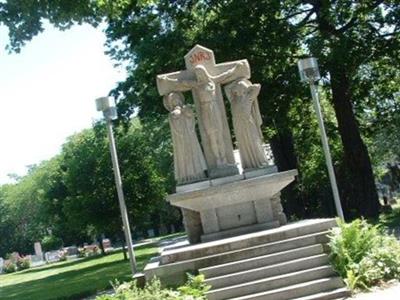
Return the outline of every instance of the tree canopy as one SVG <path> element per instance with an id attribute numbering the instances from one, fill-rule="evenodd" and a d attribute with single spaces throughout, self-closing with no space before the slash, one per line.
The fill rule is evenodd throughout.
<path id="1" fill-rule="evenodd" d="M 107 138 L 103 124 L 98 124 L 92 129 L 85 130 L 70 137 L 63 147 L 61 154 L 30 169 L 29 173 L 14 184 L 0 186 L 0 233 L 4 233 L 0 242 L 0 257 L 15 250 L 25 253 L 31 253 L 34 242 L 39 241 L 45 242 L 59 237 L 64 245 L 78 244 L 105 236 L 111 238 L 115 241 L 122 240 L 122 224 L 115 187 Z M 167 139 L 161 144 L 156 145 L 157 135 L 156 127 L 150 132 L 135 118 L 126 129 L 122 126 L 117 128 L 117 144 L 120 155 L 121 170 L 129 217 L 135 237 L 147 236 L 147 229 L 158 229 L 164 225 L 167 229 L 174 224 L 179 228 L 180 215 L 177 210 L 167 205 L 164 199 L 173 182 L 170 170 L 172 163 L 170 146 Z"/>
<path id="2" fill-rule="evenodd" d="M 311 105 L 307 88 L 299 82 L 296 63 L 300 58 L 311 55 L 318 58 L 323 79 L 321 85 L 322 102 L 344 209 L 348 218 L 359 216 L 377 217 L 380 207 L 375 185 L 376 175 L 381 166 L 392 160 L 399 160 L 400 98 L 399 90 L 400 82 L 400 4 L 395 0 L 336 1 L 320 0 L 262 0 L 192 1 L 132 0 L 26 1 L 8 0 L 0 3 L 0 23 L 8 27 L 10 39 L 9 51 L 20 51 L 24 44 L 42 31 L 44 22 L 48 22 L 61 29 L 66 29 L 75 24 L 88 23 L 96 26 L 102 22 L 106 25 L 106 53 L 118 64 L 127 65 L 128 77 L 109 93 L 118 100 L 118 112 L 122 119 L 119 136 L 122 169 L 124 173 L 127 193 L 132 200 L 129 208 L 132 216 L 141 226 L 164 216 L 175 218 L 162 199 L 163 195 L 173 191 L 170 144 L 166 120 L 166 113 L 156 89 L 155 79 L 157 74 L 178 70 L 184 68 L 183 56 L 197 43 L 214 50 L 217 61 L 248 58 L 252 69 L 252 81 L 263 84 L 259 99 L 264 126 L 263 135 L 271 144 L 279 170 L 299 169 L 298 181 L 283 193 L 286 214 L 301 217 L 333 215 L 334 209 L 316 122 Z M 93 130 L 83 132 L 71 138 L 65 146 L 61 156 L 42 165 L 51 169 L 44 181 L 57 182 L 49 189 L 37 186 L 45 191 L 46 198 L 56 199 L 46 204 L 49 211 L 56 210 L 53 217 L 69 224 L 77 223 L 75 236 L 82 235 L 87 228 L 96 228 L 96 234 L 109 230 L 116 231 L 120 224 L 113 217 L 117 212 L 115 194 L 112 190 L 112 178 L 105 176 L 110 167 L 102 128 L 95 126 Z M 136 111 L 143 125 L 132 124 L 130 119 Z M 4 186 L 1 190 L 0 196 L 11 193 L 14 187 Z M 28 179 L 24 178 L 20 181 L 21 187 L 32 188 Z M 2 202 L 0 210 L 9 211 L 8 201 Z M 13 226 L 10 219 L 4 218 L 4 226 Z M 96 221 L 96 214 L 102 215 L 102 220 Z"/>

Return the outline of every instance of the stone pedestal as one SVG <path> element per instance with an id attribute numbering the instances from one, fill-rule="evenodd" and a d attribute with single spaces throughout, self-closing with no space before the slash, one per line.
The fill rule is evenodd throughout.
<path id="1" fill-rule="evenodd" d="M 204 242 L 271 228 L 286 224 L 286 217 L 283 212 L 280 200 L 280 191 L 291 182 L 292 182 L 297 174 L 296 170 L 289 171 L 264 175 L 247 179 L 240 177 L 233 181 L 200 189 L 175 194 L 168 196 L 167 200 L 173 205 L 181 208 L 183 213 L 185 227 L 191 243 Z"/>

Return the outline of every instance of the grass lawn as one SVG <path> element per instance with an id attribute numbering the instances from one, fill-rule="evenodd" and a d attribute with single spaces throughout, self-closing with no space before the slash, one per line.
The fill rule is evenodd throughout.
<path id="1" fill-rule="evenodd" d="M 126 281 L 130 279 L 130 269 L 128 261 L 123 261 L 123 255 L 121 251 L 103 257 L 100 256 L 78 260 L 56 263 L 15 273 L 4 275 L 0 275 L 0 300 L 31 300 L 80 299 L 83 297 L 92 295 L 99 291 L 105 290 L 111 286 L 109 282 L 117 279 L 120 281 Z M 142 270 L 149 259 L 157 254 L 158 248 L 153 244 L 135 248 L 135 253 L 139 271 Z"/>

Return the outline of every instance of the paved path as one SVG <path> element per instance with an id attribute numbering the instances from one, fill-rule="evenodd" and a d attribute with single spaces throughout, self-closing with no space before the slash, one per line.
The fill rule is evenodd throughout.
<path id="1" fill-rule="evenodd" d="M 400 283 L 397 283 L 393 285 L 384 289 L 376 289 L 371 292 L 358 294 L 351 298 L 346 298 L 349 300 L 393 300 L 400 299 Z"/>

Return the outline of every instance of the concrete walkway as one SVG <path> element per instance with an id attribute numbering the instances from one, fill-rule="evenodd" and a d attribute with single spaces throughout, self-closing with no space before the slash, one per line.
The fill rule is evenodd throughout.
<path id="1" fill-rule="evenodd" d="M 400 283 L 396 283 L 382 289 L 381 288 L 377 288 L 372 291 L 368 293 L 363 293 L 357 294 L 354 296 L 350 298 L 346 298 L 346 299 L 351 300 L 393 300 L 400 299 Z"/>

